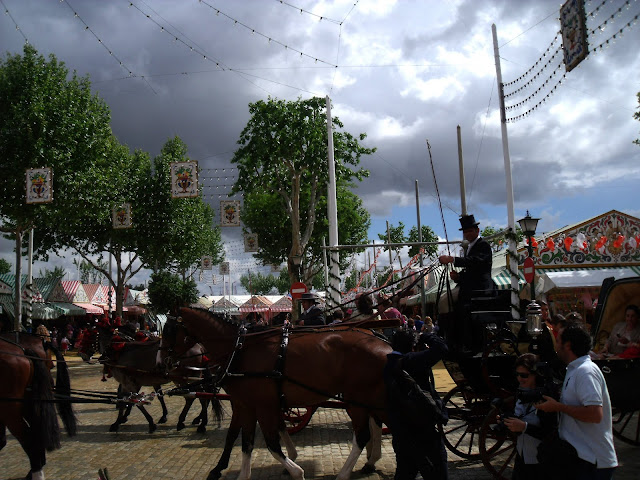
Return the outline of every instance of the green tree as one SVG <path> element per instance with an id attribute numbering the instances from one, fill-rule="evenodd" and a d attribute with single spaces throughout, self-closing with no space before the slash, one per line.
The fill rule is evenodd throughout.
<path id="1" fill-rule="evenodd" d="M 90 205 L 85 204 L 86 187 L 93 181 L 92 171 L 104 162 L 111 134 L 109 111 L 105 103 L 92 93 L 88 79 L 78 77 L 75 72 L 70 75 L 64 64 L 51 55 L 48 60 L 27 43 L 21 55 L 6 55 L 0 64 L 0 169 L 3 173 L 0 177 L 0 231 L 12 234 L 16 242 L 16 250 L 20 251 L 23 233 L 35 227 L 37 232 L 42 224 L 81 223 Z M 53 168 L 55 188 L 54 201 L 50 203 L 25 205 L 25 169 L 47 166 Z M 20 262 L 16 262 L 16 277 L 20 277 Z"/>
<path id="2" fill-rule="evenodd" d="M 254 295 L 266 295 L 271 293 L 275 288 L 277 278 L 272 275 L 264 275 L 259 272 L 248 272 L 248 274 L 240 276 L 240 282 L 247 292 Z"/>
<path id="3" fill-rule="evenodd" d="M 508 243 L 506 232 L 506 230 L 499 230 L 491 226 L 487 226 L 481 231 L 480 235 L 487 240 L 491 247 L 494 252 L 497 252 L 507 247 Z M 524 235 L 519 225 L 516 225 L 516 231 L 517 243 L 522 242 Z"/>
<path id="4" fill-rule="evenodd" d="M 430 226 L 425 225 L 421 225 L 422 235 L 422 242 L 438 242 L 439 238 L 435 233 Z M 420 241 L 417 226 L 412 226 L 408 236 L 408 242 L 414 243 Z M 434 244 L 424 246 L 424 254 L 428 257 L 434 256 L 438 251 L 438 245 L 434 243 Z M 409 247 L 409 256 L 412 257 L 419 253 L 420 247 L 416 246 Z"/>
<path id="5" fill-rule="evenodd" d="M 279 294 L 285 294 L 290 291 L 291 285 L 289 275 L 287 269 L 281 269 L 278 276 L 275 280 L 275 285 L 274 285 L 276 289 Z"/>
<path id="6" fill-rule="evenodd" d="M 259 251 L 256 256 L 266 263 L 279 264 L 286 260 L 291 284 L 300 279 L 300 272 L 293 262 L 293 256 L 301 256 L 304 279 L 308 282 L 318 270 L 317 261 L 323 253 L 317 250 L 322 240 L 322 234 L 318 229 L 318 219 L 326 216 L 320 206 L 326 205 L 326 186 L 328 182 L 328 162 L 325 100 L 317 97 L 306 100 L 289 101 L 270 99 L 249 104 L 250 118 L 238 141 L 239 147 L 231 161 L 238 167 L 238 177 L 231 194 L 243 192 L 245 204 L 241 216 L 245 227 L 259 236 Z M 362 180 L 369 172 L 358 167 L 361 157 L 376 151 L 362 146 L 358 143 L 367 137 L 361 133 L 357 138 L 347 132 L 339 131 L 343 126 L 339 119 L 333 117 L 334 156 L 336 165 L 338 211 L 342 200 L 355 200 L 346 190 L 354 180 Z M 339 241 L 342 243 L 358 231 L 341 222 L 339 217 Z M 354 212 L 356 224 L 361 226 L 369 223 L 369 217 L 362 207 Z"/>
<path id="7" fill-rule="evenodd" d="M 90 263 L 85 260 L 80 260 L 74 259 L 73 263 L 79 271 L 80 275 L 79 276 L 82 283 L 90 284 L 101 283 L 105 276 L 99 271 L 93 267 Z M 103 261 L 104 262 L 98 262 L 100 267 L 104 270 L 108 270 L 109 266 L 107 262 Z"/>
<path id="8" fill-rule="evenodd" d="M 378 234 L 378 238 L 385 243 L 406 243 L 408 240 L 404 232 L 405 226 L 403 222 L 399 221 L 397 227 L 390 223 L 388 226 L 388 234 L 386 230 L 383 234 Z M 386 248 L 387 251 L 390 250 L 395 253 L 398 260 L 402 269 L 402 262 L 401 258 L 400 253 L 402 247 L 392 247 L 390 248 Z"/>
<path id="9" fill-rule="evenodd" d="M 196 302 L 198 297 L 198 291 L 196 283 L 191 279 L 183 280 L 180 276 L 167 271 L 160 271 L 152 273 L 148 288 L 148 293 L 150 302 L 154 311 L 158 313 L 168 313 L 177 314 L 179 306 L 187 306 Z"/>
<path id="10" fill-rule="evenodd" d="M 62 267 L 56 266 L 53 270 L 47 269 L 39 271 L 39 277 L 50 280 L 59 280 L 65 277 L 67 271 Z"/>
<path id="11" fill-rule="evenodd" d="M 12 268 L 11 264 L 4 259 L 0 259 L 0 274 L 3 274 L 10 273 Z"/>
<path id="12" fill-rule="evenodd" d="M 204 256 L 212 256 L 212 264 L 219 264 L 224 258 L 224 251 L 219 227 L 213 225 L 215 211 L 200 197 L 171 199 L 171 181 L 170 166 L 171 162 L 188 162 L 187 146 L 180 138 L 176 137 L 167 141 L 161 150 L 161 154 L 154 159 L 154 175 L 147 178 L 145 182 L 145 203 L 147 210 L 140 226 L 152 234 L 141 237 L 141 257 L 146 265 L 155 270 L 159 268 L 178 273 L 184 278 L 188 269 L 199 261 Z"/>

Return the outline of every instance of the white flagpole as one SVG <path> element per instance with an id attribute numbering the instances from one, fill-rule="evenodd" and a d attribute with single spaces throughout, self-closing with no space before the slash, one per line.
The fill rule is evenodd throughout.
<path id="1" fill-rule="evenodd" d="M 329 247 L 336 247 L 338 243 L 337 201 L 335 169 L 334 149 L 330 98 L 326 96 L 327 123 L 328 141 L 328 166 L 329 174 L 328 197 Z M 340 301 L 339 254 L 337 250 L 331 250 L 330 256 L 331 260 L 329 286 L 329 306 L 332 307 L 339 305 Z"/>
<path id="2" fill-rule="evenodd" d="M 515 227 L 514 200 L 509 150 L 506 121 L 506 113 L 504 101 L 504 94 L 497 37 L 497 32 L 495 24 L 492 24 L 492 30 L 496 70 L 500 108 L 501 128 L 503 151 L 506 181 L 507 204 L 508 216 L 508 227 L 514 235 L 516 231 Z M 518 264 L 516 259 L 517 253 L 517 246 L 514 238 L 509 238 L 508 245 L 507 261 L 511 275 L 511 292 L 512 315 L 515 320 L 520 318 L 519 311 L 515 306 L 519 304 L 518 285 Z"/>

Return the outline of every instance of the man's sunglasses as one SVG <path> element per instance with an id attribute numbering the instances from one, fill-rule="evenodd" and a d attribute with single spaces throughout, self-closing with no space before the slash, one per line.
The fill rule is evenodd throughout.
<path id="1" fill-rule="evenodd" d="M 529 373 L 515 372 L 516 376 L 522 378 L 526 379 L 529 378 L 530 374 Z"/>

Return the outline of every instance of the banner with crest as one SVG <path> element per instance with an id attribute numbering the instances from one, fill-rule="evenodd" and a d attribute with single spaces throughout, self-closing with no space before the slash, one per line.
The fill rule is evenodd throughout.
<path id="1" fill-rule="evenodd" d="M 189 162 L 171 162 L 170 166 L 171 170 L 171 194 L 172 198 L 193 198 L 198 196 L 198 161 L 191 161 Z"/>
<path id="2" fill-rule="evenodd" d="M 123 203 L 122 205 L 114 207 L 112 211 L 113 229 L 127 229 L 132 227 L 131 207 L 131 203 Z"/>
<path id="3" fill-rule="evenodd" d="M 43 167 L 45 168 L 27 169 L 26 172 L 26 203 L 31 204 L 50 203 L 53 199 L 52 176 L 53 176 L 51 167 Z"/>
<path id="4" fill-rule="evenodd" d="M 240 201 L 234 200 L 228 201 L 220 201 L 220 209 L 221 227 L 235 227 L 240 226 Z"/>
<path id="5" fill-rule="evenodd" d="M 258 252 L 259 247 L 258 242 L 258 235 L 254 233 L 249 234 L 244 234 L 244 248 L 246 253 L 254 252 Z"/>

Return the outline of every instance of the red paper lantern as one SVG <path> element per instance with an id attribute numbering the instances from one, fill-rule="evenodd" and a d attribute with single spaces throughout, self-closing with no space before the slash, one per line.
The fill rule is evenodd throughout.
<path id="1" fill-rule="evenodd" d="M 573 242 L 573 239 L 570 237 L 566 237 L 564 240 L 564 246 L 567 251 L 569 251 Z"/>
<path id="2" fill-rule="evenodd" d="M 549 238 L 546 243 L 546 247 L 551 251 L 555 250 L 555 244 L 552 238 Z"/>

